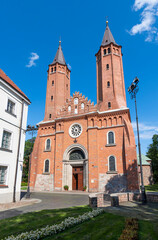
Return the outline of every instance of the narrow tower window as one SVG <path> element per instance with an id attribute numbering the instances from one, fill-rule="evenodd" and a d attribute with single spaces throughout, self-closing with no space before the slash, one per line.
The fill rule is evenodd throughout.
<path id="1" fill-rule="evenodd" d="M 108 108 L 111 108 L 111 102 L 108 102 Z"/>
<path id="2" fill-rule="evenodd" d="M 53 96 L 51 96 L 51 101 L 53 101 Z"/>
<path id="3" fill-rule="evenodd" d="M 50 139 L 47 139 L 46 142 L 45 150 L 48 151 L 50 151 L 51 146 L 51 142 Z"/>
<path id="4" fill-rule="evenodd" d="M 108 48 L 108 54 L 111 53 L 111 50 L 112 49 Z"/>
<path id="5" fill-rule="evenodd" d="M 56 72 L 56 67 L 54 67 L 54 72 Z"/>
<path id="6" fill-rule="evenodd" d="M 106 64 L 106 70 L 109 70 L 109 64 Z"/>
<path id="7" fill-rule="evenodd" d="M 47 173 L 49 173 L 49 160 L 47 160 L 49 159 L 45 160 L 44 172 Z"/>
<path id="8" fill-rule="evenodd" d="M 51 72 L 53 72 L 53 66 L 51 69 Z"/>
<path id="9" fill-rule="evenodd" d="M 110 131 L 109 133 L 108 131 L 108 144 L 114 144 L 114 132 Z"/>
<path id="10" fill-rule="evenodd" d="M 110 86 L 110 82 L 108 80 L 107 85 L 108 89 Z"/>
<path id="11" fill-rule="evenodd" d="M 106 49 L 104 49 L 104 55 L 106 55 Z"/>
<path id="12" fill-rule="evenodd" d="M 49 118 L 51 118 L 51 114 L 49 114 Z"/>
<path id="13" fill-rule="evenodd" d="M 52 86 L 54 86 L 54 79 L 52 82 Z"/>
<path id="14" fill-rule="evenodd" d="M 110 156 L 109 159 L 109 171 L 116 171 L 116 166 L 115 157 L 114 156 Z"/>

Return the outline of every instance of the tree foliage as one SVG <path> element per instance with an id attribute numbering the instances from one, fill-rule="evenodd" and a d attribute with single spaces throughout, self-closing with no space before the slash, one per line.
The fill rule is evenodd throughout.
<path id="1" fill-rule="evenodd" d="M 151 160 L 153 174 L 153 178 L 154 182 L 158 182 L 158 136 L 156 133 L 154 136 L 153 134 L 152 140 L 152 144 L 150 144 L 148 148 L 147 157 L 149 157 L 152 161 Z"/>
<path id="2" fill-rule="evenodd" d="M 35 140 L 35 136 L 34 138 L 26 140 L 25 142 L 24 155 L 23 169 L 23 173 L 22 180 L 23 182 L 27 182 L 28 180 L 28 179 L 29 163 L 30 155 L 33 149 L 33 147 Z"/>

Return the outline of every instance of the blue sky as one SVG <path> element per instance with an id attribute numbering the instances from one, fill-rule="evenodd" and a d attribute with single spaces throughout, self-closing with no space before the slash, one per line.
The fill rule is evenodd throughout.
<path id="1" fill-rule="evenodd" d="M 118 44 L 122 45 L 123 59 L 127 104 L 130 109 L 132 122 L 135 122 L 135 116 L 134 101 L 130 99 L 127 89 L 135 76 L 139 77 L 139 91 L 137 96 L 141 138 L 142 152 L 146 153 L 147 147 L 151 142 L 151 138 L 154 133 L 158 133 L 158 113 L 157 109 L 158 103 L 158 63 L 157 59 L 158 51 L 158 18 L 157 14 L 158 10 L 158 0 L 137 0 L 133 1 L 121 0 L 122 1 L 115 0 L 111 1 L 103 0 L 93 1 L 87 0 L 83 1 L 77 0 L 70 1 L 34 0 L 0 0 L 0 7 L 1 11 L 0 22 L 1 35 L 0 40 L 0 67 L 25 93 L 30 99 L 32 103 L 29 108 L 28 123 L 32 125 L 44 119 L 46 89 L 48 64 L 52 62 L 57 51 L 59 39 L 61 38 L 63 51 L 66 61 L 71 67 L 71 94 L 76 91 L 79 91 L 96 103 L 96 65 L 95 54 L 98 50 L 102 40 L 106 25 L 106 16 L 108 16 L 109 26 L 115 39 Z"/>

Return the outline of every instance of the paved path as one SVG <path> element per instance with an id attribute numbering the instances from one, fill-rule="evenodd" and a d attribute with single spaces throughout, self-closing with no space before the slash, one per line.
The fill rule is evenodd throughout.
<path id="1" fill-rule="evenodd" d="M 75 206 L 84 205 L 88 205 L 89 201 L 88 198 L 88 194 L 84 194 L 70 193 L 71 192 L 65 193 L 47 193 L 41 192 L 39 193 L 31 193 L 31 198 L 34 199 L 38 199 L 42 200 L 38 203 L 27 206 L 20 207 L 15 209 L 12 209 L 0 212 L 0 219 L 8 218 L 16 216 L 20 214 L 26 213 L 29 212 L 38 211 L 46 209 L 50 209 L 67 208 Z"/>
<path id="2" fill-rule="evenodd" d="M 121 205 L 118 207 L 113 207 L 109 206 L 105 207 L 105 211 L 115 214 L 127 217 L 131 217 L 146 220 L 157 221 L 158 223 L 158 203 L 148 203 L 145 205 L 143 205 L 139 202 L 124 202 L 119 204 Z"/>

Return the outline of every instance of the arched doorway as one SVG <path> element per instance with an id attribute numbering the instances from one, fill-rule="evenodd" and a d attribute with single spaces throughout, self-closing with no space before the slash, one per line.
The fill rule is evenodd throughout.
<path id="1" fill-rule="evenodd" d="M 83 190 L 83 165 L 79 166 L 72 166 L 72 190 Z M 83 160 L 85 159 L 85 155 L 84 155 L 83 151 L 79 150 L 80 149 L 76 149 L 72 151 L 71 150 L 69 157 L 70 162 L 72 160 L 76 161 Z"/>
<path id="2" fill-rule="evenodd" d="M 82 145 L 78 144 L 73 144 L 66 149 L 64 154 L 63 157 L 63 187 L 64 189 L 64 185 L 68 185 L 70 190 L 82 190 L 84 189 L 82 188 L 86 186 L 88 189 L 88 154 L 86 149 Z"/>

